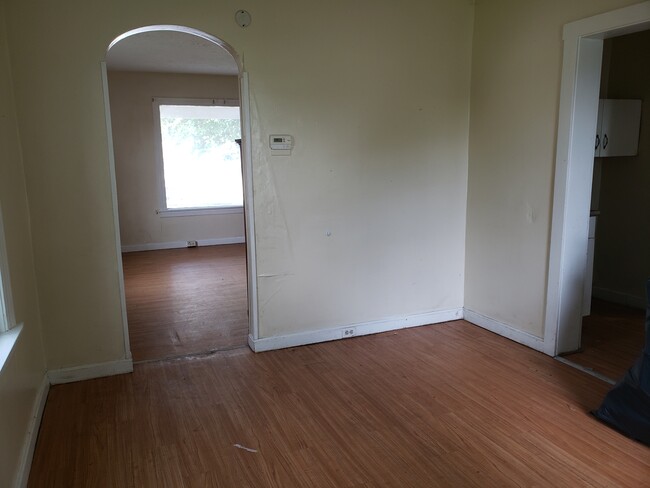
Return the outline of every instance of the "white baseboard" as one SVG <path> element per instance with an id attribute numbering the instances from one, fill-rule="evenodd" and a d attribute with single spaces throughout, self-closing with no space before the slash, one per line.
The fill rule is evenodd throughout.
<path id="1" fill-rule="evenodd" d="M 256 340 L 249 336 L 249 345 L 253 351 L 260 352 L 286 348 L 359 336 L 373 334 L 395 330 L 463 319 L 463 313 L 462 308 L 425 313 L 392 318 L 331 328 L 272 337 L 262 338 Z M 352 330 L 351 336 L 345 333 Z"/>
<path id="2" fill-rule="evenodd" d="M 549 355 L 554 355 L 548 352 L 543 338 L 538 337 L 523 331 L 517 329 L 505 323 L 496 320 L 481 314 L 465 308 L 463 314 L 466 321 L 504 337 Z"/>
<path id="3" fill-rule="evenodd" d="M 168 249 L 187 248 L 187 241 L 174 241 L 172 242 L 136 244 L 134 245 L 124 245 L 120 248 L 123 253 L 144 251 Z M 244 243 L 245 241 L 244 236 L 236 236 L 238 237 L 218 238 L 197 240 L 199 246 L 205 246 L 220 245 Z"/>
<path id="4" fill-rule="evenodd" d="M 18 488 L 25 488 L 27 485 L 31 468 L 37 438 L 41 422 L 50 385 L 47 373 L 44 375 L 33 405 L 31 418 L 28 427 L 19 462 L 19 468 L 15 486 Z"/>
<path id="5" fill-rule="evenodd" d="M 133 361 L 129 359 L 109 362 L 55 370 L 48 371 L 48 377 L 51 384 L 58 384 L 67 383 L 121 374 L 130 373 L 133 371 Z"/>
<path id="6" fill-rule="evenodd" d="M 643 297 L 639 297 L 599 287 L 593 287 L 592 292 L 592 296 L 605 301 L 645 310 L 646 306 L 646 299 Z"/>

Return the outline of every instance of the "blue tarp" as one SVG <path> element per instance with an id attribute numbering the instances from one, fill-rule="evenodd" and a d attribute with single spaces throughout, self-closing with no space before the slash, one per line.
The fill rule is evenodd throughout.
<path id="1" fill-rule="evenodd" d="M 606 396 L 600 408 L 593 412 L 596 417 L 612 426 L 627 436 L 650 446 L 650 280 L 646 283 L 647 303 L 645 326 L 645 346 L 641 355 L 623 377 Z"/>

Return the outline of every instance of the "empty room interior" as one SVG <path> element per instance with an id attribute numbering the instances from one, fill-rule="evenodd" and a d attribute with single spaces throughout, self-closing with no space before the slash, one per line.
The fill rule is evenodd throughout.
<path id="1" fill-rule="evenodd" d="M 111 2 L 0 0 L 0 487 L 405 486 L 650 486 L 650 449 L 590 415 L 643 350 L 647 281 L 650 277 L 650 62 L 650 2 L 619 0 L 426 0 L 343 2 L 115 1 Z"/>

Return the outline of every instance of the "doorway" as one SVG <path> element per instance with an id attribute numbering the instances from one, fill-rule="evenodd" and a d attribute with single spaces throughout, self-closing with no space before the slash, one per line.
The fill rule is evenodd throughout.
<path id="1" fill-rule="evenodd" d="M 567 24 L 564 29 L 564 51 L 554 191 L 545 329 L 545 345 L 548 353 L 555 355 L 578 350 L 581 344 L 583 293 L 586 271 L 594 150 L 594 136 L 596 132 L 602 56 L 604 39 L 646 30 L 650 27 L 650 1 Z"/>
<path id="2" fill-rule="evenodd" d="M 615 381 L 620 379 L 637 358 L 644 345 L 645 282 L 649 276 L 650 222 L 648 218 L 650 207 L 647 188 L 650 183 L 650 168 L 646 162 L 650 144 L 650 71 L 647 54 L 650 50 L 650 30 L 604 39 L 599 112 L 603 127 L 596 136 L 598 144 L 601 134 L 607 147 L 599 145 L 596 150 L 591 198 L 590 230 L 580 350 L 563 356 L 568 360 Z M 612 146 L 612 139 L 619 143 Z"/>
<path id="3" fill-rule="evenodd" d="M 120 279 L 126 347 L 135 361 L 158 359 L 243 346 L 257 335 L 254 231 L 250 153 L 250 123 L 248 99 L 248 78 L 235 51 L 222 40 L 205 33 L 181 26 L 152 26 L 127 32 L 111 42 L 103 69 L 117 238 L 121 274 Z M 200 130 L 201 140 L 189 152 L 203 155 L 185 167 L 163 163 L 160 144 L 161 120 L 167 132 L 187 134 L 188 127 Z M 204 180 L 232 178 L 233 168 L 239 175 L 239 201 L 233 195 L 232 184 L 213 185 L 224 194 L 211 199 Z M 219 123 L 226 123 L 218 138 L 237 129 L 236 139 L 241 139 L 241 153 L 234 141 L 218 141 L 218 146 L 203 147 Z M 196 169 L 207 168 L 210 174 L 188 184 L 181 181 Z M 203 113 L 218 113 L 205 123 Z M 181 195 L 184 185 L 191 190 L 188 195 Z M 176 149 L 193 139 L 176 142 Z M 165 111 L 160 112 L 161 100 L 165 103 Z M 170 185 L 172 177 L 181 184 Z M 179 168 L 188 173 L 179 176 Z M 222 166 L 226 171 L 213 171 Z"/>

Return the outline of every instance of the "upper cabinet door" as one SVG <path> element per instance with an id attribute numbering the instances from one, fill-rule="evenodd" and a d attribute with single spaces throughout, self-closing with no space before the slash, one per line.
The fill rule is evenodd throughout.
<path id="1" fill-rule="evenodd" d="M 596 147 L 595 156 L 600 157 L 629 156 L 635 156 L 638 152 L 638 148 L 641 113 L 641 100 L 627 100 L 601 99 L 599 107 L 598 131 L 596 139 Z"/>

